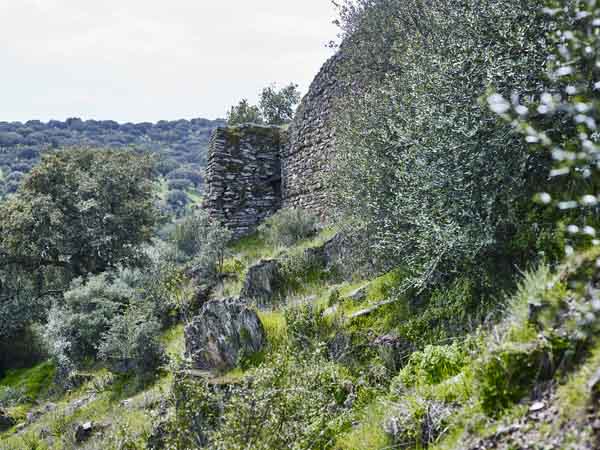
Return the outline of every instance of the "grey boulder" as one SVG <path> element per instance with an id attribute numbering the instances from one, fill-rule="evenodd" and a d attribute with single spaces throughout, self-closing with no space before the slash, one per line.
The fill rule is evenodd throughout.
<path id="1" fill-rule="evenodd" d="M 262 260 L 249 268 L 246 276 L 241 294 L 242 298 L 246 298 L 255 300 L 261 305 L 269 303 L 282 294 L 284 282 L 281 272 L 281 263 L 277 260 Z"/>
<path id="2" fill-rule="evenodd" d="M 190 358 L 194 368 L 202 370 L 211 370 L 223 371 L 233 368 L 238 364 L 240 357 L 258 352 L 263 348 L 266 342 L 266 335 L 262 324 L 257 314 L 238 299 L 229 298 L 220 300 L 212 300 L 204 304 L 199 313 L 185 328 L 185 336 L 186 356 Z"/>

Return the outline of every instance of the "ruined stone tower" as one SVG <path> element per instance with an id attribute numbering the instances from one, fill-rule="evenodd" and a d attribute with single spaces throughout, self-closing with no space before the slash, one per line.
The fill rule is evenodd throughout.
<path id="1" fill-rule="evenodd" d="M 286 133 L 278 127 L 267 127 L 256 125 L 244 125 L 239 127 L 219 128 L 214 131 L 209 148 L 206 181 L 206 198 L 205 207 L 211 216 L 216 218 L 232 230 L 236 238 L 252 232 L 260 222 L 280 208 L 282 203 L 281 184 L 281 149 L 287 142 Z"/>
<path id="2" fill-rule="evenodd" d="M 298 108 L 294 122 L 289 126 L 289 132 L 279 127 L 268 127 L 249 124 L 244 126 L 217 129 L 214 133 L 209 147 L 206 182 L 207 196 L 205 206 L 211 215 L 219 220 L 234 232 L 235 238 L 251 233 L 267 217 L 283 206 L 301 208 L 325 218 L 331 210 L 327 180 L 335 147 L 335 130 L 332 122 L 335 99 L 340 95 L 340 84 L 336 73 L 341 58 L 339 53 L 326 62 L 312 83 L 309 90 Z"/>

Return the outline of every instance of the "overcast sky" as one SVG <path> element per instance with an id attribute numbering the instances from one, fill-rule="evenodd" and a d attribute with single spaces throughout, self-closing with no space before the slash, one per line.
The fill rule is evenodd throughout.
<path id="1" fill-rule="evenodd" d="M 271 82 L 286 83 L 295 80 L 304 92 L 322 64 L 333 53 L 325 44 L 336 37 L 336 28 L 331 24 L 335 11 L 328 0 L 0 0 L 0 121 L 48 120 L 75 117 L 137 122 L 199 117 L 212 118 L 223 117 L 228 107 L 245 97 L 255 102 L 259 90 Z"/>

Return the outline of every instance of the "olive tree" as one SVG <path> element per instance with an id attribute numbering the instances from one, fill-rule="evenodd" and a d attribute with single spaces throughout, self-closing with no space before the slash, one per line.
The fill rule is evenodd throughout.
<path id="1" fill-rule="evenodd" d="M 342 206 L 354 219 L 355 224 L 369 236 L 369 250 L 390 266 L 401 265 L 407 269 L 410 286 L 421 287 L 452 275 L 485 255 L 501 253 L 521 226 L 521 206 L 530 196 L 538 169 L 545 166 L 545 159 L 533 157 L 509 125 L 498 119 L 480 100 L 491 84 L 508 95 L 516 89 L 529 96 L 538 91 L 546 60 L 546 22 L 541 14 L 540 1 L 498 0 L 483 2 L 472 0 L 423 1 L 419 0 L 362 0 L 342 7 L 343 43 L 340 50 L 346 57 L 340 73 L 351 78 L 361 68 L 374 73 L 353 83 L 346 82 L 346 95 L 338 102 L 336 120 L 338 154 L 334 179 Z"/>

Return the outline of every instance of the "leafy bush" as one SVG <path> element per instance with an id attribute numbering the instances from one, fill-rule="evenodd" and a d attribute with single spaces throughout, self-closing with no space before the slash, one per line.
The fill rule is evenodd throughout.
<path id="1" fill-rule="evenodd" d="M 125 313 L 114 319 L 108 331 L 102 335 L 102 339 L 98 348 L 98 355 L 100 359 L 108 362 L 110 367 L 116 372 L 125 372 L 132 371 L 141 377 L 149 377 L 165 360 L 165 353 L 159 340 L 161 328 L 158 322 L 151 313 L 137 306 L 130 306 Z"/>
<path id="2" fill-rule="evenodd" d="M 256 106 L 250 105 L 247 99 L 243 99 L 236 105 L 231 107 L 227 114 L 227 125 L 232 126 L 251 123 L 256 124 L 262 124 L 264 121 L 260 109 Z"/>
<path id="3" fill-rule="evenodd" d="M 405 386 L 412 386 L 418 383 L 437 384 L 459 373 L 467 361 L 464 349 L 457 343 L 444 346 L 428 345 L 421 351 L 412 353 L 407 364 L 401 371 L 398 377 Z"/>
<path id="4" fill-rule="evenodd" d="M 523 135 L 533 153 L 540 153 L 554 160 L 554 164 L 549 174 L 550 182 L 539 187 L 537 201 L 548 208 L 547 219 L 543 223 L 542 233 L 547 233 L 555 228 L 557 220 L 564 233 L 566 254 L 571 254 L 575 246 L 598 245 L 597 234 L 600 225 L 599 216 L 600 206 L 597 196 L 600 185 L 598 174 L 597 154 L 600 147 L 598 141 L 598 122 L 599 118 L 597 72 L 596 61 L 599 55 L 596 18 L 600 12 L 600 6 L 594 1 L 563 2 L 551 0 L 544 10 L 545 16 L 553 26 L 545 39 L 551 44 L 548 50 L 548 73 L 542 89 L 533 96 L 519 90 L 510 96 L 498 89 L 487 98 L 490 109 L 504 119 Z"/>
<path id="5" fill-rule="evenodd" d="M 259 231 L 265 235 L 267 242 L 274 246 L 291 246 L 295 244 L 299 241 L 310 237 L 316 233 L 319 221 L 317 217 L 301 209 L 295 208 L 286 208 L 277 212 L 273 215 L 265 220 L 263 224 L 259 227 Z"/>
<path id="6" fill-rule="evenodd" d="M 262 115 L 267 123 L 273 125 L 280 125 L 291 122 L 293 118 L 295 106 L 299 103 L 301 97 L 296 84 L 292 83 L 280 89 L 274 84 L 263 89 L 260 95 L 260 102 L 259 104 Z"/>
<path id="7" fill-rule="evenodd" d="M 86 282 L 81 278 L 75 279 L 71 284 L 70 288 L 64 295 L 64 301 L 55 303 L 49 313 L 47 324 L 44 330 L 45 339 L 49 348 L 49 352 L 56 360 L 61 368 L 71 363 L 80 364 L 88 359 L 96 357 L 98 348 L 103 334 L 107 332 L 116 317 L 120 315 L 136 293 L 124 283 L 117 280 L 111 281 L 106 274 L 89 277 Z"/>
<path id="8" fill-rule="evenodd" d="M 298 351 L 313 351 L 314 347 L 322 344 L 326 339 L 331 330 L 331 324 L 323 314 L 323 309 L 310 303 L 298 306 L 287 308 L 284 314 L 288 341 L 292 347 Z"/>
<path id="9" fill-rule="evenodd" d="M 344 422 L 344 401 L 349 393 L 347 389 L 347 375 L 337 366 L 323 358 L 318 350 L 313 356 L 307 354 L 297 357 L 281 354 L 275 355 L 271 361 L 252 372 L 251 376 L 245 380 L 244 385 L 234 390 L 230 401 L 226 404 L 222 418 L 222 422 L 217 431 L 211 435 L 211 448 L 229 450 L 252 448 L 261 449 L 291 448 L 296 449 L 331 449 L 335 436 Z"/>
<path id="10" fill-rule="evenodd" d="M 196 264 L 204 265 L 205 269 L 215 271 L 220 270 L 225 255 L 226 245 L 231 238 L 231 232 L 221 225 L 215 220 L 211 218 L 205 210 L 198 210 L 178 221 L 172 236 L 172 240 L 184 258 L 196 258 Z"/>
<path id="11" fill-rule="evenodd" d="M 23 403 L 28 400 L 29 400 L 25 393 L 24 389 L 19 389 L 8 386 L 0 386 L 0 408 L 6 408 L 12 406 L 16 404 Z"/>
<path id="12" fill-rule="evenodd" d="M 280 273 L 282 290 L 286 290 L 280 294 L 285 295 L 291 292 L 298 292 L 310 286 L 326 280 L 333 275 L 325 270 L 323 259 L 317 254 L 309 249 L 305 251 L 286 256 L 281 262 Z"/>
<path id="13" fill-rule="evenodd" d="M 153 166 L 151 157 L 137 155 L 133 152 L 83 149 L 47 154 L 35 170 L 26 176 L 18 193 L 0 204 L 0 251 L 3 267 L 14 265 L 27 274 L 63 270 L 65 277 L 99 273 L 119 265 L 134 265 L 140 262 L 139 245 L 150 241 L 158 217 L 153 194 Z"/>
<path id="14" fill-rule="evenodd" d="M 486 413 L 493 416 L 498 415 L 508 407 L 528 394 L 536 382 L 544 381 L 550 379 L 553 374 L 553 364 L 551 350 L 541 342 L 531 344 L 507 345 L 494 350 L 488 355 L 476 366 L 475 377 L 477 381 L 481 406 Z"/>
<path id="15" fill-rule="evenodd" d="M 439 436 L 444 432 L 452 414 L 452 408 L 440 402 L 429 401 L 417 396 L 412 396 L 403 399 L 402 403 L 394 403 L 390 405 L 390 409 L 384 422 L 384 430 L 390 437 L 394 445 L 400 448 L 425 448 L 436 441 Z"/>
<path id="16" fill-rule="evenodd" d="M 250 105 L 247 99 L 243 99 L 236 105 L 231 107 L 227 114 L 227 122 L 229 126 L 239 125 L 252 123 L 257 124 L 282 125 L 290 122 L 293 118 L 295 107 L 300 100 L 300 94 L 298 90 L 298 85 L 292 83 L 280 89 L 274 84 L 263 88 L 260 94 L 260 99 L 259 106 Z"/>
<path id="17" fill-rule="evenodd" d="M 412 304 L 407 316 L 398 327 L 399 334 L 410 341 L 416 348 L 422 348 L 426 345 L 435 343 L 471 331 L 488 316 L 491 305 L 487 302 L 482 301 L 482 297 L 478 294 L 470 280 L 463 278 L 458 278 L 451 285 L 423 293 L 423 304 Z"/>

